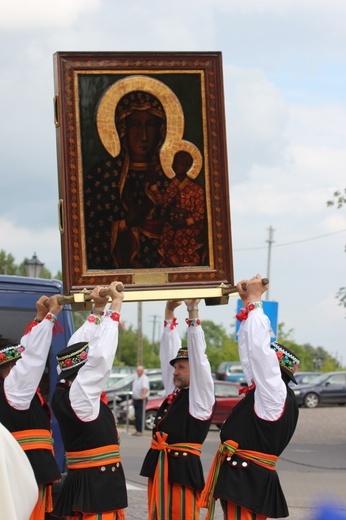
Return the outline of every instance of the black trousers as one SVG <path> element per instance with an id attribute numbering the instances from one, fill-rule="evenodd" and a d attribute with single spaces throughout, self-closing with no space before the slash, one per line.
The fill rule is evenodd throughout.
<path id="1" fill-rule="evenodd" d="M 135 412 L 135 427 L 137 432 L 142 432 L 143 428 L 143 414 L 145 409 L 146 399 L 133 399 L 133 404 Z"/>

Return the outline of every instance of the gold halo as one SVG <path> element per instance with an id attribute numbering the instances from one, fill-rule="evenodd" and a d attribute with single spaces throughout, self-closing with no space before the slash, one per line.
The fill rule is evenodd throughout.
<path id="1" fill-rule="evenodd" d="M 202 157 L 197 147 L 192 143 L 182 139 L 184 130 L 184 114 L 179 100 L 172 90 L 166 85 L 160 81 L 150 77 L 142 75 L 131 75 L 116 82 L 108 88 L 101 99 L 97 110 L 96 121 L 97 128 L 100 139 L 104 147 L 112 157 L 118 156 L 120 152 L 120 141 L 115 122 L 115 112 L 117 104 L 123 96 L 133 91 L 144 91 L 153 95 L 158 98 L 162 105 L 166 115 L 166 138 L 160 149 L 160 159 L 162 168 L 166 176 L 171 179 L 175 177 L 175 173 L 172 167 L 173 160 L 175 153 L 181 150 L 190 153 L 193 159 L 193 163 L 187 174 L 190 178 L 195 178 L 199 175 L 202 165 Z"/>

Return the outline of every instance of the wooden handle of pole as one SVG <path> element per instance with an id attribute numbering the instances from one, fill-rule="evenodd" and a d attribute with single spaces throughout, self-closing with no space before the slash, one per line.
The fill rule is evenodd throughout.
<path id="1" fill-rule="evenodd" d="M 59 305 L 64 305 L 74 303 L 75 299 L 73 294 L 68 296 L 59 295 L 57 299 Z M 84 301 L 92 301 L 92 299 L 90 295 L 92 291 L 83 291 L 82 293 L 84 296 Z M 101 289 L 99 293 L 101 297 L 109 296 L 110 292 L 109 293 L 109 288 L 105 287 L 106 288 Z M 124 287 L 122 283 L 119 283 L 116 287 L 116 288 L 118 292 L 122 292 L 124 291 Z M 48 299 L 45 303 L 45 306 L 47 307 L 49 306 Z"/>
<path id="2" fill-rule="evenodd" d="M 268 285 L 269 284 L 269 280 L 268 278 L 264 278 L 263 277 L 262 282 L 263 287 L 264 285 Z M 244 291 L 245 291 L 247 287 L 245 283 L 243 283 L 242 286 L 241 286 Z"/>
<path id="3" fill-rule="evenodd" d="M 104 288 L 99 291 L 99 295 L 102 297 L 108 296 L 110 293 L 108 288 Z M 119 292 L 123 292 L 124 291 L 124 287 L 122 283 L 120 283 L 116 286 L 116 290 Z"/>

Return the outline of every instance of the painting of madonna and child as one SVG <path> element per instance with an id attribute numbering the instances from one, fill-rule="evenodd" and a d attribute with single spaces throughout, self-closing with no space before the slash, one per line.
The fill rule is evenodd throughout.
<path id="1" fill-rule="evenodd" d="M 79 257 L 84 275 L 100 272 L 127 272 L 151 269 L 162 270 L 196 268 L 218 270 L 220 262 L 219 243 L 223 243 L 223 251 L 231 261 L 230 240 L 221 235 L 229 230 L 228 176 L 225 161 L 225 150 L 217 151 L 212 146 L 212 137 L 207 134 L 213 126 L 209 121 L 208 98 L 213 99 L 205 82 L 205 71 L 193 70 L 139 70 L 134 72 L 90 70 L 90 59 L 85 71 L 76 68 L 72 98 L 75 107 L 77 151 L 73 155 L 78 173 L 77 183 L 79 195 L 76 206 L 65 208 L 68 217 L 72 215 L 74 228 L 78 227 Z M 222 131 L 224 125 L 214 122 L 213 138 Z M 62 143 L 61 153 L 69 155 L 71 145 Z M 71 180 L 63 180 L 65 193 L 71 192 Z M 70 242 L 66 242 L 64 250 L 68 249 Z M 65 176 L 62 167 L 59 174 Z"/>

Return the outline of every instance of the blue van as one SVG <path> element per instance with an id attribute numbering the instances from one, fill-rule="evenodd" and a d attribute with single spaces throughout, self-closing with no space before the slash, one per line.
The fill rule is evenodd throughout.
<path id="1" fill-rule="evenodd" d="M 49 297 L 55 294 L 63 294 L 62 281 L 6 275 L 0 275 L 0 349 L 6 344 L 18 344 L 28 324 L 36 317 L 36 301 L 43 295 Z M 42 393 L 49 403 L 56 385 L 57 367 L 56 356 L 57 352 L 65 347 L 74 331 L 72 312 L 70 305 L 65 305 L 57 318 L 63 328 L 63 332 L 57 333 L 53 340 L 47 362 L 45 373 L 42 379 Z M 58 424 L 53 414 L 52 423 L 55 457 L 62 473 L 65 468 L 65 456 Z"/>

